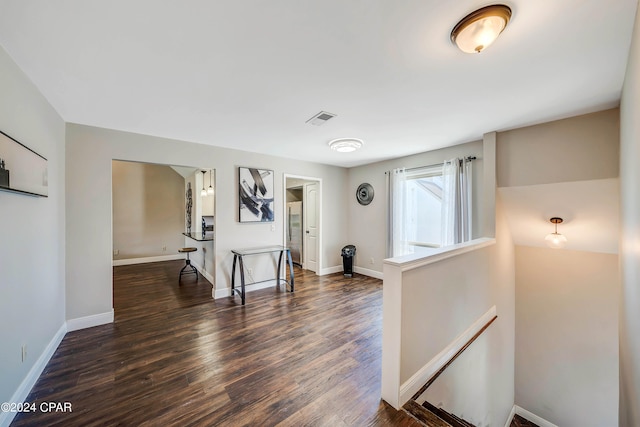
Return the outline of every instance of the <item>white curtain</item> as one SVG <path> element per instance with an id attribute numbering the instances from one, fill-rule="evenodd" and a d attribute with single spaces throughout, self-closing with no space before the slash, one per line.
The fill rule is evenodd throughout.
<path id="1" fill-rule="evenodd" d="M 407 230 L 405 224 L 406 193 L 405 188 L 407 176 L 407 171 L 403 168 L 398 168 L 388 173 L 389 183 L 388 227 L 387 250 L 387 257 L 394 257 L 414 252 L 408 242 Z"/>
<path id="2" fill-rule="evenodd" d="M 471 161 L 466 159 L 455 158 L 444 163 L 443 172 L 442 228 L 442 245 L 445 246 L 471 240 L 472 210 L 472 201 L 471 196 L 472 178 Z"/>

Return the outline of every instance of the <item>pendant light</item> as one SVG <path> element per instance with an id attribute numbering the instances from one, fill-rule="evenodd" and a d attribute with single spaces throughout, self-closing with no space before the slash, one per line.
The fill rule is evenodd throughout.
<path id="1" fill-rule="evenodd" d="M 498 4 L 484 7 L 469 14 L 457 23 L 453 29 L 450 36 L 452 42 L 456 44 L 464 53 L 479 53 L 494 42 L 500 34 L 506 27 L 512 15 L 511 9 L 507 5 Z"/>
<path id="2" fill-rule="evenodd" d="M 563 219 L 558 217 L 552 217 L 549 221 L 555 225 L 555 232 L 548 234 L 545 238 L 546 244 L 550 247 L 556 249 L 562 248 L 567 244 L 567 239 L 563 234 L 558 233 L 557 229 L 557 225 L 563 222 Z"/>
<path id="3" fill-rule="evenodd" d="M 202 170 L 203 178 L 203 187 L 200 194 L 201 194 L 202 198 L 203 197 L 207 196 L 207 191 L 204 186 L 206 184 L 204 183 L 206 171 L 204 170 Z"/>
<path id="4" fill-rule="evenodd" d="M 209 195 L 213 195 L 214 193 L 214 188 L 212 186 L 212 170 L 210 170 L 210 185 L 207 190 L 207 194 Z"/>

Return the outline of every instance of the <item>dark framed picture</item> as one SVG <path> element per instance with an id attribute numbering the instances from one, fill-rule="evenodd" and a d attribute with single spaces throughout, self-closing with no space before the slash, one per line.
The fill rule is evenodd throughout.
<path id="1" fill-rule="evenodd" d="M 254 222 L 274 222 L 274 174 L 272 170 L 254 168 L 240 167 L 238 169 L 239 177 L 238 181 L 239 185 L 239 220 L 241 223 Z"/>
<path id="2" fill-rule="evenodd" d="M 0 190 L 8 191 L 31 195 L 48 197 L 48 178 L 47 159 L 30 149 L 2 131 L 0 131 Z"/>

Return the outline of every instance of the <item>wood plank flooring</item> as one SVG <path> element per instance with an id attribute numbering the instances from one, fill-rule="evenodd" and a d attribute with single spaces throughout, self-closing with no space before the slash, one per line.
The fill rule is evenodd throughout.
<path id="1" fill-rule="evenodd" d="M 182 260 L 148 264 L 114 267 L 114 293 L 115 323 L 68 333 L 50 361 L 28 398 L 27 402 L 71 402 L 73 412 L 39 412 L 18 414 L 11 426 L 303 426 L 419 426 L 417 422 L 402 411 L 396 411 L 380 400 L 382 305 L 382 281 L 364 276 L 345 278 L 340 274 L 320 277 L 296 268 L 296 293 L 284 292 L 284 285 L 248 293 L 246 305 L 241 307 L 240 297 L 212 300 L 210 283 L 202 278 L 184 277 L 182 286 L 178 288 L 178 273 L 183 264 Z"/>

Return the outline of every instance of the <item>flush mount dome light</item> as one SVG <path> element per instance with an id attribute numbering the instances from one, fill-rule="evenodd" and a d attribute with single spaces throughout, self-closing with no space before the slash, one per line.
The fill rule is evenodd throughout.
<path id="1" fill-rule="evenodd" d="M 473 12 L 466 16 L 456 24 L 451 33 L 451 39 L 464 53 L 479 53 L 494 42 L 500 34 L 506 27 L 512 15 L 511 9 L 505 5 L 499 4 L 484 7 Z"/>
<path id="2" fill-rule="evenodd" d="M 341 139 L 336 139 L 329 142 L 329 145 L 332 150 L 340 152 L 352 152 L 362 147 L 363 145 L 363 141 L 359 139 L 353 138 L 339 138 Z"/>

